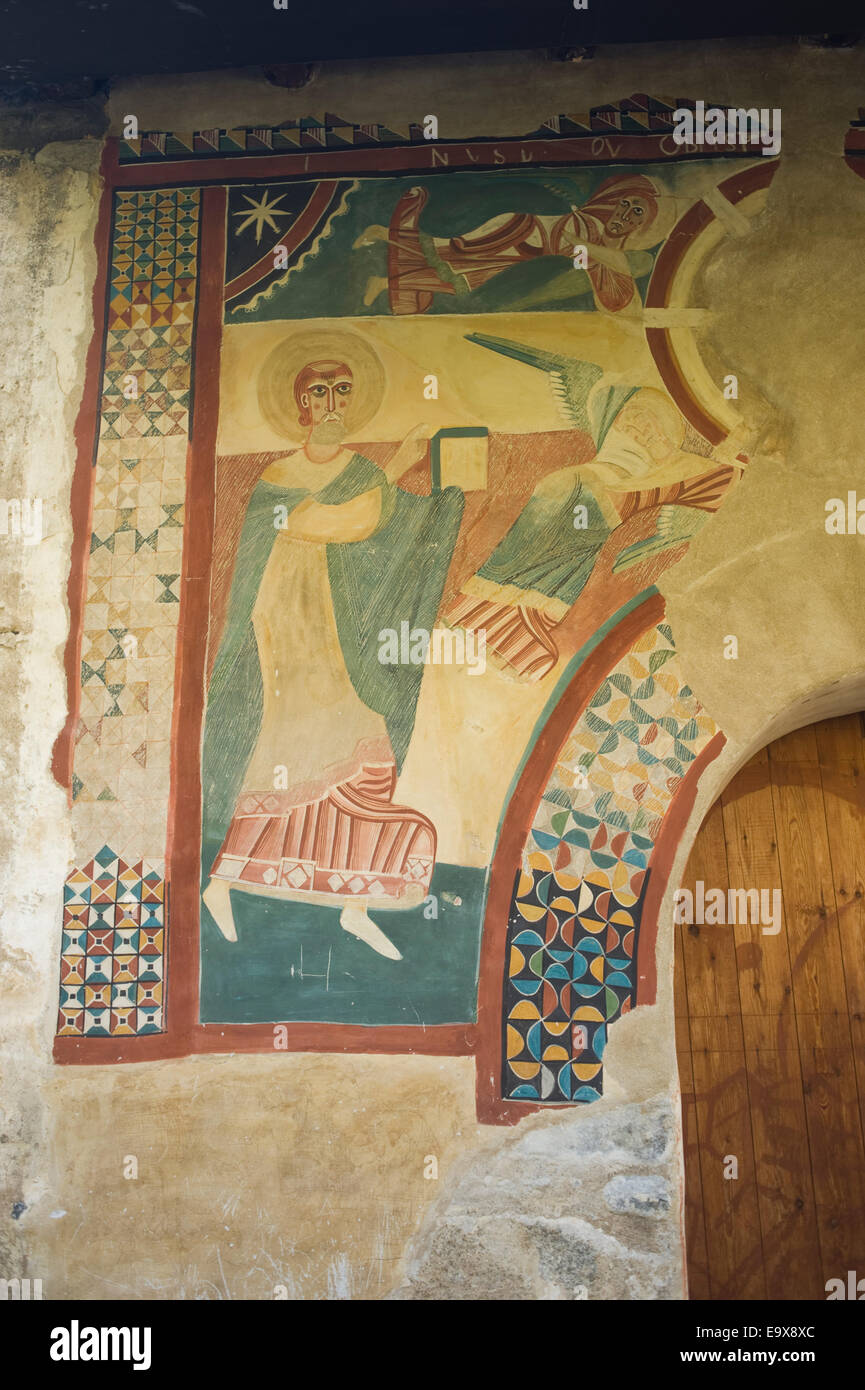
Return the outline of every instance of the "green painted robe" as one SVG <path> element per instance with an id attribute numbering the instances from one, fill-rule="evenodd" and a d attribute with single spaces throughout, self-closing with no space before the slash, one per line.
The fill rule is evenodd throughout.
<path id="1" fill-rule="evenodd" d="M 348 675 L 360 700 L 384 719 L 399 772 L 412 736 L 424 665 L 386 665 L 378 662 L 379 632 L 384 628 L 399 630 L 401 622 L 433 630 L 465 503 L 461 491 L 453 486 L 426 498 L 409 493 L 388 481 L 383 471 L 365 457 L 355 453 L 344 469 L 318 493 L 259 481 L 251 494 L 240 538 L 225 625 L 211 679 L 207 702 L 202 755 L 203 834 L 204 844 L 221 845 L 261 728 L 263 705 L 262 675 L 252 617 L 261 582 L 280 529 L 275 523 L 309 497 L 324 505 L 339 505 L 377 486 L 382 490 L 382 511 L 376 531 L 365 540 L 326 545 L 328 577 L 339 639 Z M 296 650 L 285 659 L 302 660 L 302 632 Z"/>

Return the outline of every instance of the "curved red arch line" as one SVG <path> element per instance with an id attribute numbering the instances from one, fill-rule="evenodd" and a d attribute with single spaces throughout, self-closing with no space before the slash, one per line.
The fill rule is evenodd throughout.
<path id="1" fill-rule="evenodd" d="M 692 393 L 673 350 L 669 330 L 665 328 L 646 328 L 646 340 L 663 380 L 673 399 L 685 417 L 710 444 L 718 445 L 728 433 L 710 416 Z M 684 213 L 659 252 L 647 293 L 646 308 L 669 308 L 669 296 L 675 276 L 692 241 L 715 219 L 715 214 L 701 198 Z M 762 187 L 768 187 L 779 166 L 779 159 L 764 160 L 760 163 L 736 172 L 720 183 L 717 188 L 733 206 Z"/>
<path id="2" fill-rule="evenodd" d="M 692 811 L 700 779 L 704 770 L 720 753 L 726 743 L 726 736 L 719 730 L 692 763 L 678 787 L 664 816 L 660 832 L 651 855 L 648 884 L 642 912 L 638 936 L 637 959 L 636 1005 L 656 1003 L 657 995 L 657 973 L 656 950 L 660 910 L 675 856 Z"/>
<path id="3" fill-rule="evenodd" d="M 306 205 L 291 225 L 275 244 L 251 266 L 236 276 L 224 286 L 223 297 L 228 302 L 257 283 L 273 270 L 276 251 L 283 247 L 290 256 L 315 228 L 332 201 L 338 185 L 338 180 L 321 180 L 316 186 Z"/>

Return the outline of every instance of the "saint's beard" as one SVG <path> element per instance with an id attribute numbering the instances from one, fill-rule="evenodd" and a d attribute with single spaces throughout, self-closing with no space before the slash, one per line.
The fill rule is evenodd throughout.
<path id="1" fill-rule="evenodd" d="M 341 419 L 336 420 L 322 421 L 313 427 L 311 434 L 312 441 L 321 444 L 336 444 L 341 442 L 346 434 L 345 422 Z"/>

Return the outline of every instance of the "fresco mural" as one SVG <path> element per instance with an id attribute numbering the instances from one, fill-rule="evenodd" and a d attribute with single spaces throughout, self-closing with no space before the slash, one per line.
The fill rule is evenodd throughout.
<path id="1" fill-rule="evenodd" d="M 334 117 L 262 131 L 150 134 L 109 151 L 96 352 L 81 417 L 69 668 L 71 716 L 54 763 L 74 802 L 77 849 L 65 901 L 57 1060 L 121 1060 L 207 1051 L 354 1050 L 477 1055 L 480 1118 L 510 1123 L 534 1105 L 588 1102 L 602 1093 L 606 1031 L 623 1012 L 654 997 L 654 924 L 672 854 L 666 842 L 724 737 L 685 683 L 655 580 L 680 557 L 747 468 L 756 428 L 700 359 L 694 334 L 708 308 L 693 299 L 696 272 L 725 236 L 746 234 L 778 164 L 736 147 L 701 156 L 670 141 L 672 106 L 640 96 L 582 117 L 560 117 L 521 140 L 429 144 L 422 135 L 348 126 Z"/>

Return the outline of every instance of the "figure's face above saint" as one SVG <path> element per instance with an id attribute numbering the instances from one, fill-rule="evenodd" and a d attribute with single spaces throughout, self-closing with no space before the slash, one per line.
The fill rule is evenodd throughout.
<path id="1" fill-rule="evenodd" d="M 611 213 L 606 225 L 606 230 L 609 235 L 616 237 L 623 236 L 648 223 L 651 219 L 652 213 L 646 200 L 636 196 L 621 198 Z"/>
<path id="2" fill-rule="evenodd" d="M 314 362 L 306 365 L 298 374 L 295 386 L 295 395 L 299 410 L 299 422 L 309 430 L 308 438 L 322 444 L 339 443 L 345 438 L 348 429 L 347 416 L 351 402 L 354 382 L 351 371 L 344 363 L 330 362 Z"/>

